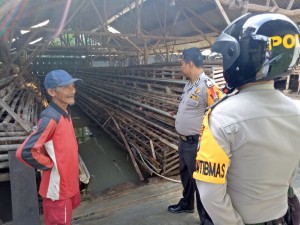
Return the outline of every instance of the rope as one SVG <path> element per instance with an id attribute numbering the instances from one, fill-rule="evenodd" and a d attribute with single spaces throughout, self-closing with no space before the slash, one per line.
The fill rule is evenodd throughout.
<path id="1" fill-rule="evenodd" d="M 151 172 L 160 177 L 167 180 L 178 183 L 181 183 L 181 181 L 170 178 L 164 176 L 159 174 L 149 167 L 147 163 L 145 162 L 143 157 L 142 156 L 140 152 L 136 147 L 135 149 L 139 154 L 142 160 L 142 161 L 144 164 Z M 152 166 L 149 162 L 148 163 Z"/>

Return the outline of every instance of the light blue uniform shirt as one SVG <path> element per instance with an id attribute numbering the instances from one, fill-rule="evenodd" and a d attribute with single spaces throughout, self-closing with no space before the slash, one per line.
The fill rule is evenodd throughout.
<path id="1" fill-rule="evenodd" d="M 193 84 L 189 80 L 185 85 L 181 99 L 175 119 L 175 127 L 178 134 L 187 136 L 199 134 L 200 128 L 202 123 L 205 110 L 208 104 L 207 99 L 207 91 L 206 80 L 209 79 L 203 72 Z"/>
<path id="2" fill-rule="evenodd" d="M 285 96 L 280 92 L 274 89 L 273 84 L 257 84 L 243 89 L 238 94 L 231 97 L 218 104 L 212 111 L 209 118 L 209 123 L 211 131 L 215 139 L 230 159 L 230 164 L 228 170 L 225 184 L 215 184 L 197 180 L 197 184 L 203 205 L 212 219 L 215 225 L 236 225 L 261 223 L 280 218 L 287 212 L 287 198 L 288 186 L 292 183 L 293 177 L 300 160 L 300 107 L 289 98 Z"/>

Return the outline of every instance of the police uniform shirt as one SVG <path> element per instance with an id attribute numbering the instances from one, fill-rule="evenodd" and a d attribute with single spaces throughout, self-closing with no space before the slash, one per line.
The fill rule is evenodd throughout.
<path id="1" fill-rule="evenodd" d="M 194 174 L 202 201 L 204 206 L 216 225 L 226 224 L 237 225 L 262 223 L 282 217 L 287 212 L 287 192 L 299 163 L 300 155 L 299 147 L 300 143 L 300 107 L 290 99 L 274 89 L 273 84 L 257 84 L 243 89 L 236 95 L 231 97 L 220 103 L 211 111 L 209 118 L 205 117 L 203 124 L 204 128 L 201 139 L 201 145 L 196 158 L 197 169 Z M 212 139 L 205 141 L 205 138 Z"/>
<path id="2" fill-rule="evenodd" d="M 178 134 L 187 136 L 199 134 L 200 126 L 201 126 L 206 107 L 208 106 L 209 96 L 207 92 L 206 80 L 209 79 L 203 72 L 193 84 L 189 80 L 184 88 L 180 103 L 178 109 L 175 119 L 175 127 Z"/>

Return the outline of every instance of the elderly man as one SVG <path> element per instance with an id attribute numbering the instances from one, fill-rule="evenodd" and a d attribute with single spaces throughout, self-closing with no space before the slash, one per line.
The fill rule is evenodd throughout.
<path id="1" fill-rule="evenodd" d="M 46 225 L 70 225 L 72 217 L 72 210 L 78 206 L 80 202 L 79 179 L 78 156 L 78 147 L 71 118 L 67 106 L 75 104 L 75 89 L 74 82 L 80 80 L 73 77 L 65 71 L 61 70 L 54 70 L 47 74 L 44 82 L 44 86 L 52 100 L 50 104 L 42 113 L 36 129 L 23 143 L 18 149 L 16 155 L 19 160 L 25 164 L 34 168 L 42 171 L 42 175 L 39 192 L 43 199 L 43 206 L 44 220 Z"/>

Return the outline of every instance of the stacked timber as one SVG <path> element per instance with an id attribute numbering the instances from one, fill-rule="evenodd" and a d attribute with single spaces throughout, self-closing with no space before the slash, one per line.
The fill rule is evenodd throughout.
<path id="1" fill-rule="evenodd" d="M 33 81 L 25 80 L 23 76 L 19 76 L 15 74 L 0 80 L 0 181 L 9 181 L 9 171 L 8 152 L 16 150 L 19 145 L 23 142 L 31 131 L 33 126 L 37 123 L 40 104 L 37 97 L 37 89 Z"/>
<path id="2" fill-rule="evenodd" d="M 129 153 L 133 155 L 133 164 L 137 162 L 140 167 L 144 167 L 153 172 L 166 176 L 178 175 L 179 169 L 179 160 L 177 150 L 178 136 L 175 130 L 175 115 L 186 79 L 181 73 L 179 64 L 168 64 L 166 65 L 149 65 L 129 67 L 119 67 L 97 68 L 81 71 L 76 71 L 76 77 L 83 78 L 83 83 L 77 83 L 77 103 L 81 108 L 93 121 L 99 125 L 118 142 L 126 147 Z M 214 73 L 214 68 L 219 68 L 220 64 L 211 64 L 205 63 L 204 70 L 209 76 L 213 77 Z"/>

